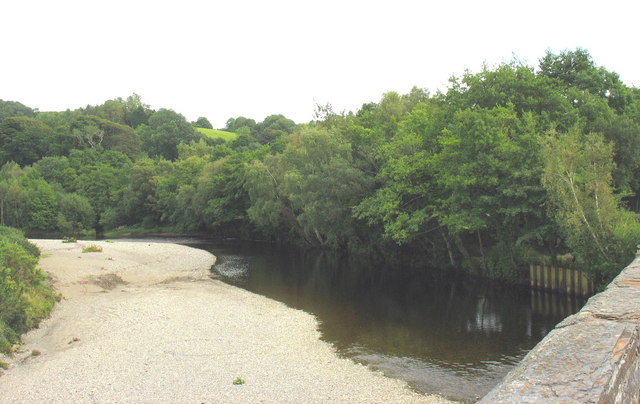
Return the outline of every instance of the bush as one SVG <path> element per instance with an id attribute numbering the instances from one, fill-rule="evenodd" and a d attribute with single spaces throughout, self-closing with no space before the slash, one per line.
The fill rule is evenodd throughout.
<path id="1" fill-rule="evenodd" d="M 46 282 L 46 275 L 36 267 L 40 253 L 39 249 L 34 245 L 28 242 L 18 230 L 6 227 L 0 226 L 0 351 L 8 351 L 14 343 L 18 341 L 20 334 L 37 325 L 41 320 L 49 315 L 58 297 Z"/>
<path id="2" fill-rule="evenodd" d="M 90 245 L 90 246 L 83 248 L 82 252 L 84 253 L 97 252 L 102 252 L 103 250 L 103 248 L 99 246 L 95 245 Z"/>

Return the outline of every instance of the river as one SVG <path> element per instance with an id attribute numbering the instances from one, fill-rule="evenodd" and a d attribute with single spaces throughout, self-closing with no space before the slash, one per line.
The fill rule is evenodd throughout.
<path id="1" fill-rule="evenodd" d="M 416 391 L 440 394 L 451 399 L 472 403 L 493 388 L 512 367 L 563 318 L 578 311 L 586 300 L 531 291 L 526 287 L 509 285 L 499 282 L 483 281 L 442 271 L 411 271 L 396 267 L 377 267 L 329 254 L 308 253 L 253 243 L 209 244 L 198 243 L 193 246 L 207 249 L 219 257 L 214 269 L 223 281 L 282 302 L 291 307 L 313 314 L 318 320 L 322 338 L 334 346 L 339 354 L 383 372 L 388 376 L 404 380 Z"/>

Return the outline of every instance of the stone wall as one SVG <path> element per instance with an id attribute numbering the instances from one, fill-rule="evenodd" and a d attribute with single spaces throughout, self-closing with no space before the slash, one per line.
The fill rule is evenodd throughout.
<path id="1" fill-rule="evenodd" d="M 538 403 L 542 402 L 565 403 L 640 403 L 640 252 L 634 261 L 602 292 L 592 297 L 579 312 L 565 319 L 532 350 L 528 353 L 521 363 L 506 376 L 504 381 L 483 398 L 479 403 Z"/>

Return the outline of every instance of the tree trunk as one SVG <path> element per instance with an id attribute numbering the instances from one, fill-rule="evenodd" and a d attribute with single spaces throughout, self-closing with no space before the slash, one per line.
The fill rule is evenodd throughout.
<path id="1" fill-rule="evenodd" d="M 102 224 L 100 222 L 101 216 L 100 214 L 96 214 L 96 221 L 94 226 L 96 239 L 103 239 L 104 237 L 104 228 Z"/>
<path id="2" fill-rule="evenodd" d="M 488 270 L 486 262 L 486 259 L 483 246 L 480 230 L 477 230 L 477 234 L 481 256 L 482 262 L 482 269 L 481 267 L 482 272 L 481 274 L 482 276 L 486 276 L 488 274 Z"/>
<path id="3" fill-rule="evenodd" d="M 441 227 L 439 229 L 440 233 L 443 238 L 445 242 L 446 247 L 451 267 L 456 267 L 456 265 L 451 247 L 451 245 L 449 239 Z"/>
<path id="4" fill-rule="evenodd" d="M 470 267 L 480 275 L 480 270 L 472 259 L 468 251 L 464 245 L 461 239 L 459 234 L 454 235 L 454 241 L 456 245 L 456 246 L 462 255 L 464 259 L 470 266 Z"/>

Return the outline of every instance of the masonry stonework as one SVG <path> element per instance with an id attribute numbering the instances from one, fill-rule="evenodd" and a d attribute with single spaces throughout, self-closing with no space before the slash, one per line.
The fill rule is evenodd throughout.
<path id="1" fill-rule="evenodd" d="M 479 403 L 640 403 L 640 252 L 634 261 L 620 273 L 604 291 L 592 297 L 582 309 L 559 324 L 532 350 L 528 353 L 521 363 L 508 374 L 502 382 L 482 399 Z"/>

